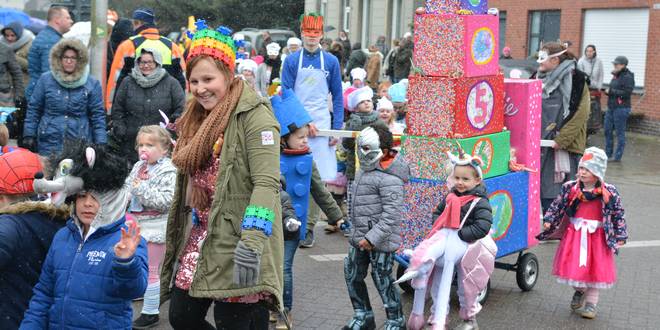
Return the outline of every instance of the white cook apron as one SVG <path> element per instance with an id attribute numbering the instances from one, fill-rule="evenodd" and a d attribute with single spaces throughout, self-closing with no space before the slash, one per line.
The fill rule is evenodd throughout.
<path id="1" fill-rule="evenodd" d="M 297 76 L 294 87 L 294 92 L 307 111 L 310 115 L 315 126 L 319 129 L 331 129 L 331 117 L 328 106 L 328 95 L 329 91 L 327 83 L 324 62 L 323 51 L 320 52 L 321 69 L 302 67 L 304 50 L 300 53 Z M 309 139 L 309 144 L 313 157 L 323 181 L 335 180 L 337 169 L 335 147 L 329 145 L 329 137 L 316 137 Z"/>

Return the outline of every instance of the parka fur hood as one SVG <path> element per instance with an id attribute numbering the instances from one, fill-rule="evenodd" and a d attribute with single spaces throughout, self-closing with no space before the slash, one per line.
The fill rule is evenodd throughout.
<path id="1" fill-rule="evenodd" d="M 68 38 L 63 38 L 51 48 L 49 59 L 51 72 L 65 82 L 70 83 L 80 80 L 88 71 L 89 56 L 88 51 L 82 42 L 76 39 Z M 77 62 L 76 67 L 73 73 L 69 74 L 64 73 L 61 60 L 62 56 L 67 49 L 71 49 L 77 52 L 79 59 Z"/>
<path id="2" fill-rule="evenodd" d="M 64 223 L 70 215 L 70 208 L 66 205 L 59 207 L 57 207 L 50 203 L 31 201 L 21 202 L 13 204 L 0 208 L 0 214 L 7 214 L 16 215 L 25 214 L 33 212 L 38 212 L 43 214 L 56 221 L 60 221 Z"/>

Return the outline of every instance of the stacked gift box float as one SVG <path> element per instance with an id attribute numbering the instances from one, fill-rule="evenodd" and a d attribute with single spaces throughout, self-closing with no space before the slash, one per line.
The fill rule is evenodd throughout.
<path id="1" fill-rule="evenodd" d="M 517 155 L 518 161 L 529 167 L 536 166 L 532 161 L 535 155 L 528 156 L 532 147 L 525 148 L 528 143 L 523 140 L 512 141 L 513 131 L 505 130 L 505 81 L 499 70 L 498 51 L 499 19 L 497 15 L 487 15 L 487 0 L 427 0 L 425 10 L 416 10 L 413 61 L 416 75 L 409 77 L 408 97 L 407 134 L 402 141 L 402 153 L 411 166 L 412 179 L 406 186 L 406 220 L 403 225 L 404 236 L 402 249 L 414 248 L 423 238 L 432 226 L 432 211 L 449 190 L 445 184 L 451 168 L 445 152 L 457 153 L 459 143 L 466 153 L 480 156 L 484 161 L 483 171 L 493 210 L 493 236 L 498 244 L 498 255 L 503 256 L 530 246 L 528 221 L 529 209 L 530 175 L 526 172 L 508 173 L 512 144 L 526 153 L 523 157 Z M 526 120 L 527 105 L 518 103 L 518 117 Z M 517 125 L 516 130 L 527 130 L 525 125 Z M 520 94 L 515 96 L 516 100 L 526 102 Z M 516 131 L 515 139 L 519 139 L 522 134 Z M 536 182 L 536 193 L 538 199 L 538 182 Z M 540 132 L 534 133 L 537 141 Z M 524 164 L 521 159 L 531 161 Z"/>

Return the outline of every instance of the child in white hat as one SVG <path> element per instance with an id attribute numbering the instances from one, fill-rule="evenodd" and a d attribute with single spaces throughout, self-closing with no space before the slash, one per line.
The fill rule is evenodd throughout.
<path id="1" fill-rule="evenodd" d="M 584 318 L 592 319 L 596 317 L 599 290 L 612 287 L 616 280 L 616 270 L 614 256 L 625 243 L 628 238 L 626 222 L 620 196 L 615 186 L 604 181 L 608 157 L 604 151 L 595 147 L 589 147 L 585 152 L 580 161 L 576 180 L 565 183 L 560 194 L 551 205 L 544 217 L 544 232 L 537 237 L 541 240 L 561 239 L 555 258 L 552 274 L 557 277 L 558 282 L 568 284 L 575 289 L 570 305 L 571 309 Z"/>
<path id="2" fill-rule="evenodd" d="M 393 104 L 388 98 L 383 97 L 378 100 L 377 105 L 377 110 L 379 113 L 379 117 L 389 128 L 391 133 L 396 135 L 400 135 L 404 133 L 405 128 L 405 124 L 396 121 L 396 115 Z"/>

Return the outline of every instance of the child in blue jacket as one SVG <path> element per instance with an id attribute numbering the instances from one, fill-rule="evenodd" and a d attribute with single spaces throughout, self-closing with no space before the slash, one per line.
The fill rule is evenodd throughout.
<path id="1" fill-rule="evenodd" d="M 20 329 L 96 329 L 101 326 L 113 329 L 131 329 L 132 313 L 131 301 L 144 295 L 147 285 L 148 266 L 146 244 L 136 223 L 125 224 L 125 211 L 128 198 L 128 190 L 124 185 L 127 169 L 120 157 L 101 148 L 79 144 L 65 149 L 62 162 L 51 162 L 61 165 L 57 173 L 69 172 L 67 176 L 58 178 L 59 182 L 36 179 L 34 185 L 36 191 L 43 192 L 64 186 L 64 191 L 74 199 L 72 214 L 65 227 L 58 231 L 54 238 L 43 266 L 41 274 Z"/>

